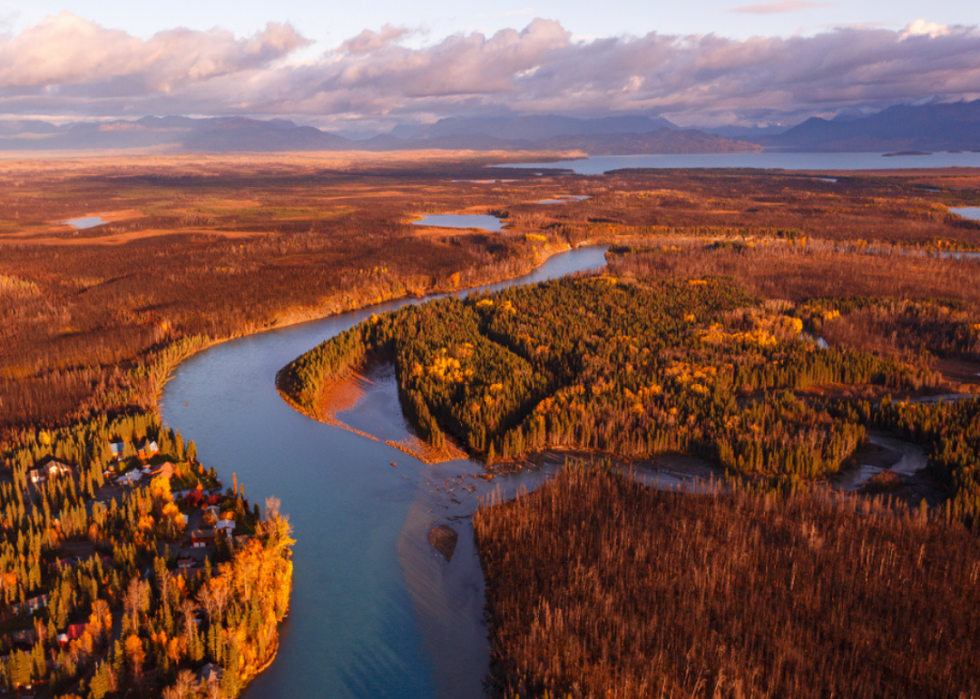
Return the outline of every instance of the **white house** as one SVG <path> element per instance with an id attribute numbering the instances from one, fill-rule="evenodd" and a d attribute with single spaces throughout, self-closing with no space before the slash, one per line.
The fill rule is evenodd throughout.
<path id="1" fill-rule="evenodd" d="M 119 477 L 116 482 L 119 484 L 130 485 L 134 485 L 140 482 L 144 474 L 139 470 L 134 470 L 126 473 Z"/>

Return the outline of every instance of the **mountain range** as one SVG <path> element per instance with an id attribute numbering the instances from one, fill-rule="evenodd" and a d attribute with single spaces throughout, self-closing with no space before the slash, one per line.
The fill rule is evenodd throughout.
<path id="1" fill-rule="evenodd" d="M 768 148 L 801 152 L 831 151 L 836 152 L 944 151 L 980 150 L 980 99 L 971 102 L 937 103 L 916 106 L 910 105 L 897 105 L 863 118 L 846 118 L 834 120 L 811 118 L 781 134 L 757 138 L 756 142 Z"/>
<path id="2" fill-rule="evenodd" d="M 631 116 L 584 119 L 549 115 L 544 116 L 477 118 L 447 118 L 430 125 L 396 127 L 391 133 L 357 141 L 282 119 L 260 120 L 241 117 L 195 119 L 181 116 L 145 117 L 135 121 L 120 120 L 100 123 L 77 123 L 60 126 L 37 120 L 0 122 L 0 151 L 161 149 L 194 152 L 403 150 L 420 149 L 515 150 L 580 150 L 595 154 L 662 153 L 702 153 L 758 150 L 757 145 L 699 131 L 679 129 L 664 119 Z"/>
<path id="3" fill-rule="evenodd" d="M 582 151 L 595 155 L 721 153 L 771 149 L 802 152 L 813 151 L 856 152 L 962 150 L 980 150 L 980 99 L 972 102 L 895 106 L 866 117 L 849 116 L 831 120 L 814 117 L 780 134 L 748 131 L 681 129 L 662 117 L 622 116 L 588 119 L 554 115 L 529 116 L 449 117 L 430 124 L 401 124 L 389 133 L 357 140 L 282 119 L 261 120 L 243 117 L 192 118 L 182 116 L 146 117 L 133 121 L 81 122 L 58 125 L 40 120 L 0 120 L 0 151 L 63 151 L 157 149 L 180 152 L 383 151 L 412 149 Z"/>

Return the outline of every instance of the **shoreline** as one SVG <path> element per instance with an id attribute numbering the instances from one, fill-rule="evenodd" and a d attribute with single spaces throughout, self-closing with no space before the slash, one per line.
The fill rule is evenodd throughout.
<path id="1" fill-rule="evenodd" d="M 323 310 L 329 307 L 329 303 L 302 313 L 290 312 L 287 320 L 225 337 L 212 339 L 181 358 L 172 366 L 168 368 L 165 380 L 158 385 L 153 402 L 153 409 L 159 412 L 163 390 L 179 365 L 202 352 L 222 344 L 268 332 L 274 331 L 323 320 L 348 313 L 360 311 L 379 305 L 409 298 L 411 294 L 407 292 L 403 294 L 383 295 L 378 299 L 364 305 L 350 304 Z M 512 276 L 491 279 L 469 287 L 454 289 L 446 289 L 435 287 L 415 299 L 423 300 L 443 294 L 466 293 L 485 286 L 506 282 L 531 274 L 556 255 L 583 248 L 598 247 L 606 243 L 587 240 L 576 245 L 554 246 L 548 245 L 536 256 L 531 267 Z M 314 419 L 321 420 L 296 407 L 298 412 Z M 294 408 L 293 402 L 289 401 Z"/>

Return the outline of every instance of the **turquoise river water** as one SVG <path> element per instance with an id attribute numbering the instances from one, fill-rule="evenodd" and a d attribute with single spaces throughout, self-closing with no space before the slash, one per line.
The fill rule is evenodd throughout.
<path id="1" fill-rule="evenodd" d="M 199 458 L 229 483 L 233 472 L 244 485 L 246 497 L 261 503 L 269 494 L 279 497 L 295 528 L 295 576 L 290 615 L 283 626 L 279 653 L 274 663 L 248 687 L 246 699 L 480 697 L 490 652 L 483 617 L 483 582 L 468 520 L 479 496 L 498 488 L 506 496 L 547 476 L 549 469 L 536 469 L 493 480 L 468 479 L 468 489 L 443 483 L 452 478 L 481 472 L 479 464 L 463 460 L 430 467 L 384 443 L 308 419 L 291 409 L 279 396 L 274 385 L 275 372 L 298 355 L 373 314 L 419 301 L 408 299 L 219 344 L 181 364 L 165 390 L 162 403 L 164 421 L 197 443 Z M 386 440 L 408 437 L 390 366 L 371 369 L 365 382 L 369 389 L 357 407 L 339 416 L 349 424 Z M 603 266 L 605 248 L 591 247 L 556 255 L 531 275 L 506 284 L 527 283 Z M 429 527 L 444 522 L 456 527 L 460 534 L 456 553 L 448 563 L 427 543 Z"/>
<path id="2" fill-rule="evenodd" d="M 401 412 L 393 368 L 385 364 L 370 365 L 352 383 L 361 397 L 336 417 L 349 426 L 377 437 L 378 441 L 306 418 L 289 407 L 275 391 L 275 373 L 295 357 L 374 314 L 421 301 L 406 299 L 287 328 L 270 331 L 218 345 L 182 363 L 165 389 L 161 407 L 165 422 L 196 442 L 200 459 L 229 483 L 233 472 L 246 489 L 246 497 L 261 503 L 269 494 L 279 497 L 296 530 L 294 585 L 290 614 L 283 626 L 279 653 L 273 664 L 248 687 L 244 699 L 430 699 L 477 699 L 485 694 L 483 682 L 489 670 L 489 646 L 483 614 L 484 582 L 473 540 L 471 517 L 480 500 L 494 493 L 506 499 L 546 481 L 562 464 L 563 456 L 543 455 L 538 466 L 483 481 L 481 464 L 466 459 L 428 466 L 384 442 L 404 440 L 412 434 Z M 655 487 L 689 487 L 715 475 L 712 466 L 691 457 L 665 455 L 635 469 L 635 475 Z M 531 275 L 482 288 L 490 290 L 596 269 L 604 265 L 605 247 L 588 247 L 556 255 Z M 878 434 L 871 440 L 905 454 L 894 470 L 911 475 L 924 466 L 924 456 L 918 448 Z M 430 527 L 446 524 L 459 533 L 455 554 L 447 561 L 428 544 Z M 837 487 L 852 491 L 881 468 L 865 467 L 843 475 Z"/>

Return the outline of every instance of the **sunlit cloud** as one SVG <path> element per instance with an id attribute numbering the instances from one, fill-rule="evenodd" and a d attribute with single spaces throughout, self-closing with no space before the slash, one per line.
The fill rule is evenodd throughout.
<path id="1" fill-rule="evenodd" d="M 949 26 L 928 22 L 922 19 L 917 19 L 905 27 L 901 32 L 903 37 L 922 36 L 926 36 L 933 38 L 949 35 L 951 31 Z"/>
<path id="2" fill-rule="evenodd" d="M 871 109 L 931 98 L 954 100 L 976 95 L 980 81 L 980 36 L 974 28 L 914 22 L 900 32 L 878 28 L 837 28 L 806 36 L 729 39 L 715 35 L 685 36 L 654 33 L 623 37 L 575 37 L 556 21 L 535 18 L 522 29 L 462 32 L 423 46 L 410 45 L 413 30 L 389 25 L 363 32 L 323 55 L 308 56 L 302 51 L 309 43 L 290 25 L 272 24 L 252 36 L 240 38 L 224 31 L 171 30 L 143 39 L 63 13 L 0 39 L 0 103 L 8 116 L 31 113 L 87 117 L 189 114 L 288 116 L 320 124 L 380 123 L 491 111 L 593 115 L 636 112 L 665 115 L 679 123 L 755 123 L 830 113 L 840 109 Z"/>

